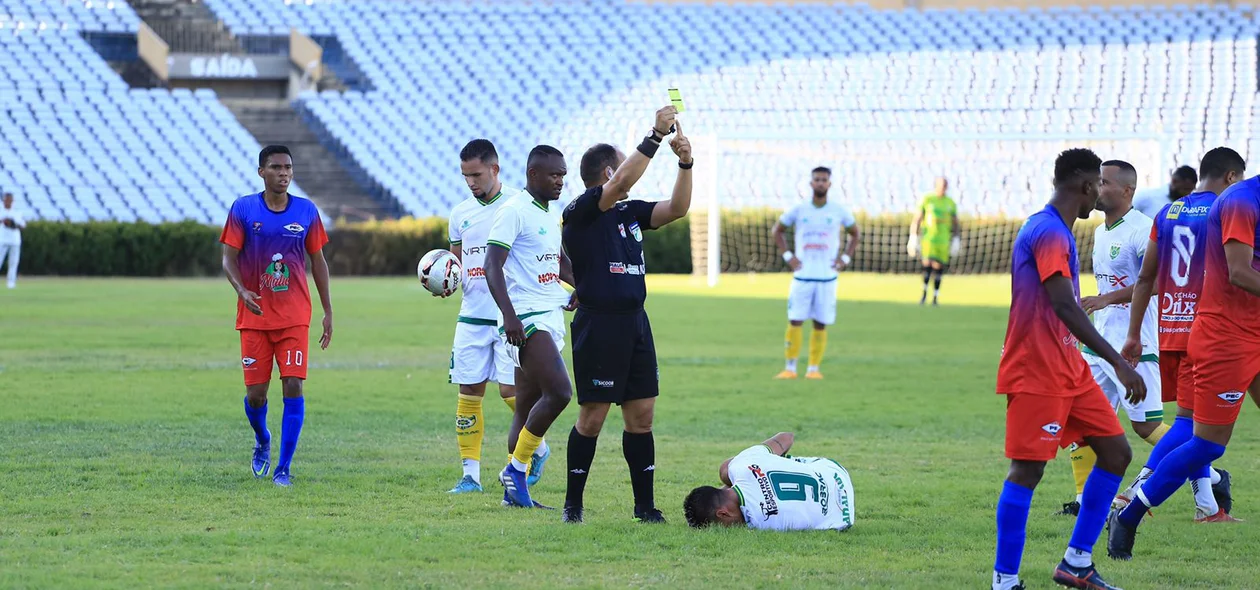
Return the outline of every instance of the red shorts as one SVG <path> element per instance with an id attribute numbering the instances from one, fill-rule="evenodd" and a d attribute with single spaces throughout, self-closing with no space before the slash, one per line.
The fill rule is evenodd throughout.
<path id="1" fill-rule="evenodd" d="M 307 379 L 307 359 L 309 336 L 309 326 L 295 326 L 289 328 L 265 331 L 240 329 L 242 361 L 245 385 L 249 386 L 268 383 L 271 378 L 273 362 L 280 367 L 280 376 Z"/>
<path id="2" fill-rule="evenodd" d="M 1260 374 L 1260 351 L 1250 346 L 1233 345 L 1212 346 L 1212 353 L 1196 357 L 1193 369 L 1195 377 L 1194 421 L 1210 425 L 1225 425 L 1235 423 L 1247 394 L 1248 389 Z"/>
<path id="3" fill-rule="evenodd" d="M 1186 351 L 1168 351 L 1159 353 L 1159 361 L 1161 376 L 1162 399 L 1164 403 L 1175 401 L 1178 407 L 1193 411 L 1194 407 L 1194 388 L 1193 365 Z"/>
<path id="4" fill-rule="evenodd" d="M 1058 450 L 1089 437 L 1123 436 L 1124 432 L 1113 407 L 1102 390 L 1096 387 L 1074 397 L 1063 397 L 1032 394 L 1007 394 L 1006 455 L 1011 460 L 1046 461 L 1054 459 Z"/>

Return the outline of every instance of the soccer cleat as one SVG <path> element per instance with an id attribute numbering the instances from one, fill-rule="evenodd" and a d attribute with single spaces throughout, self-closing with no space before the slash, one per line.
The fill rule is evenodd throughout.
<path id="1" fill-rule="evenodd" d="M 634 511 L 634 518 L 637 522 L 644 523 L 658 523 L 663 524 L 667 521 L 659 509 L 653 508 L 643 510 L 636 507 Z"/>
<path id="2" fill-rule="evenodd" d="M 543 474 L 546 463 L 551 455 L 551 450 L 548 446 L 546 453 L 541 455 L 536 452 L 531 456 L 531 461 L 529 465 L 527 480 L 527 485 L 532 487 L 537 484 Z"/>
<path id="3" fill-rule="evenodd" d="M 924 306 L 926 303 L 927 295 L 925 291 L 921 298 L 919 304 L 920 306 Z"/>
<path id="4" fill-rule="evenodd" d="M 1063 560 L 1056 568 L 1053 575 L 1053 581 L 1060 585 L 1072 588 L 1088 590 L 1122 590 L 1106 582 L 1097 571 L 1093 564 L 1083 568 L 1075 568 Z"/>
<path id="5" fill-rule="evenodd" d="M 1231 477 L 1228 471 L 1221 469 L 1216 469 L 1221 477 L 1220 481 L 1212 486 L 1212 491 L 1217 502 L 1220 507 L 1222 512 L 1228 514 L 1232 513 L 1232 488 Z"/>
<path id="6" fill-rule="evenodd" d="M 775 376 L 775 379 L 781 380 L 792 379 L 796 379 L 798 374 L 794 371 L 786 370 L 786 369 L 781 372 Z"/>
<path id="7" fill-rule="evenodd" d="M 566 505 L 563 510 L 563 522 L 579 524 L 584 522 L 584 511 L 582 506 L 576 506 Z"/>
<path id="8" fill-rule="evenodd" d="M 1234 517 L 1229 514 L 1222 508 L 1218 510 L 1215 514 L 1209 515 L 1204 515 L 1202 508 L 1196 508 L 1196 516 L 1194 520 L 1197 523 L 1212 523 L 1235 522 L 1243 522 L 1242 520 Z"/>
<path id="9" fill-rule="evenodd" d="M 1063 504 L 1062 510 L 1054 514 L 1061 516 L 1070 516 L 1075 517 L 1079 515 L 1081 506 L 1079 502 L 1076 500 Z"/>
<path id="10" fill-rule="evenodd" d="M 278 486 L 283 487 L 290 487 L 292 484 L 291 476 L 287 468 L 282 469 L 277 469 L 273 477 L 273 483 Z"/>
<path id="11" fill-rule="evenodd" d="M 823 375 L 818 371 L 808 371 L 805 376 L 806 379 L 815 380 L 823 380 Z"/>
<path id="12" fill-rule="evenodd" d="M 1112 508 L 1115 511 L 1123 510 L 1127 505 L 1131 503 L 1133 498 L 1136 494 L 1137 487 L 1135 486 L 1127 489 L 1121 492 L 1113 499 Z"/>
<path id="13" fill-rule="evenodd" d="M 458 483 L 455 487 L 451 489 L 448 493 L 455 494 L 460 494 L 478 492 L 482 492 L 483 490 L 482 486 L 469 475 L 465 475 Z"/>
<path id="14" fill-rule="evenodd" d="M 545 505 L 535 500 L 533 502 L 533 508 L 537 509 L 546 510 L 555 510 L 555 508 L 550 506 Z"/>
<path id="15" fill-rule="evenodd" d="M 1123 523 L 1119 518 L 1120 511 L 1112 511 L 1109 517 L 1107 525 L 1107 552 L 1110 558 L 1121 560 L 1131 560 L 1132 552 L 1136 534 L 1136 528 L 1132 528 Z"/>
<path id="16" fill-rule="evenodd" d="M 509 463 L 501 472 L 499 476 L 500 482 L 504 487 L 506 505 L 516 507 L 533 507 L 534 503 L 529 493 L 526 473 L 515 468 Z"/>
<path id="17" fill-rule="evenodd" d="M 252 467 L 253 473 L 256 478 L 261 478 L 266 477 L 270 466 L 270 446 L 268 442 L 267 444 L 256 444 L 253 455 L 252 462 Z"/>

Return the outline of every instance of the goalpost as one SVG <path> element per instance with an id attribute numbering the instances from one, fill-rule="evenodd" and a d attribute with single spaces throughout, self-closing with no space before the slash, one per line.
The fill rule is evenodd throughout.
<path id="1" fill-rule="evenodd" d="M 704 274 L 710 287 L 717 285 L 723 273 L 787 272 L 770 232 L 782 211 L 811 197 L 810 170 L 821 165 L 833 170 L 829 199 L 846 205 L 856 216 L 863 236 L 852 269 L 871 272 L 918 272 L 921 263 L 906 252 L 911 220 L 920 199 L 932 190 L 936 176 L 948 178 L 950 195 L 957 203 L 962 227 L 962 253 L 950 263 L 954 272 L 997 273 L 1008 271 L 1012 242 L 1024 218 L 1042 207 L 1050 196 L 1054 157 L 1064 149 L 1083 146 L 1094 150 L 1103 160 L 1123 159 L 1138 168 L 1139 189 L 1165 183 L 1176 162 L 1167 136 L 1141 134 L 1097 136 L 990 134 L 908 134 L 790 137 L 770 132 L 692 137 L 693 152 L 707 164 L 695 180 L 690 224 L 693 274 Z M 1076 225 L 1081 263 L 1088 273 L 1094 221 Z"/>

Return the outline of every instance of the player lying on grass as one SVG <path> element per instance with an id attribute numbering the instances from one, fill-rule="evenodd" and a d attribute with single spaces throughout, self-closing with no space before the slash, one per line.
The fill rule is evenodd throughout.
<path id="1" fill-rule="evenodd" d="M 834 460 L 814 457 L 791 457 L 787 455 L 794 441 L 794 434 L 782 432 L 760 444 L 747 449 L 720 465 L 719 476 L 725 487 L 702 486 L 693 490 L 684 501 L 685 518 L 690 526 L 700 528 L 716 523 L 725 526 L 746 526 L 753 529 L 788 530 L 847 530 L 854 522 L 853 487 L 848 472 Z"/>

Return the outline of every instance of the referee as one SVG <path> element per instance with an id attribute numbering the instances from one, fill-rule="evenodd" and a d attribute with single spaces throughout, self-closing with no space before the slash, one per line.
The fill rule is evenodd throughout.
<path id="1" fill-rule="evenodd" d="M 571 324 L 575 384 L 580 407 L 578 419 L 569 437 L 567 490 L 563 516 L 566 522 L 583 522 L 583 493 L 595 453 L 598 436 L 613 402 L 621 406 L 624 422 L 623 449 L 630 473 L 634 499 L 634 518 L 640 522 L 665 523 L 663 515 L 654 505 L 653 481 L 655 453 L 652 425 L 659 375 L 650 324 L 643 307 L 646 296 L 643 232 L 661 227 L 686 215 L 691 202 L 693 162 L 690 143 L 675 120 L 677 109 L 669 105 L 657 111 L 653 128 L 629 158 L 609 144 L 597 144 L 582 156 L 580 173 L 587 191 L 572 201 L 563 214 L 562 243 L 572 262 L 578 307 Z M 629 190 L 639 180 L 667 134 L 677 131 L 669 145 L 678 158 L 679 171 L 671 199 L 654 203 L 627 199 Z"/>

